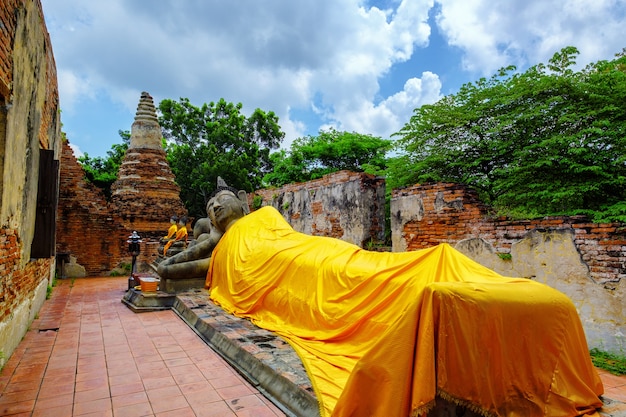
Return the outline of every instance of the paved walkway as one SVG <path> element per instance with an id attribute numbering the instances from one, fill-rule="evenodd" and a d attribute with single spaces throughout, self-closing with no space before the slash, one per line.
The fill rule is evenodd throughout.
<path id="1" fill-rule="evenodd" d="M 83 416 L 171 416 L 182 417 L 189 416 L 272 417 L 285 415 L 240 376 L 208 346 L 172 310 L 135 314 L 120 301 L 127 287 L 127 278 L 90 278 L 82 279 L 59 281 L 23 340 L 0 373 L 0 416 L 37 416 L 54 417 Z"/>
<path id="2" fill-rule="evenodd" d="M 50 417 L 89 416 L 240 416 L 271 417 L 285 415 L 236 372 L 172 311 L 134 313 L 121 303 L 127 284 L 126 278 L 92 278 L 60 281 L 53 291 L 52 298 L 46 302 L 24 339 L 0 373 L 0 416 L 43 416 Z M 605 388 L 606 406 L 601 412 L 601 416 L 626 417 L 626 377 L 618 377 L 599 370 Z"/>

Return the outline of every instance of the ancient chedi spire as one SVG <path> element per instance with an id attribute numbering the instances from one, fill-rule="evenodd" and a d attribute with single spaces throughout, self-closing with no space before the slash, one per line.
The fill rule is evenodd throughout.
<path id="1" fill-rule="evenodd" d="M 112 199 L 112 208 L 122 219 L 126 228 L 130 231 L 136 230 L 141 236 L 142 232 L 147 238 L 153 231 L 157 235 L 164 233 L 169 228 L 169 220 L 172 215 L 185 216 L 187 212 L 180 198 L 180 188 L 175 182 L 175 178 L 168 163 L 161 143 L 162 135 L 152 97 L 146 92 L 142 92 L 131 132 L 130 144 L 120 167 L 117 179 L 111 187 Z"/>
<path id="2" fill-rule="evenodd" d="M 157 119 L 156 110 L 151 96 L 146 92 L 142 92 L 134 121 L 131 128 L 130 148 L 139 148 L 162 149 L 161 138 L 162 138 L 161 129 Z"/>

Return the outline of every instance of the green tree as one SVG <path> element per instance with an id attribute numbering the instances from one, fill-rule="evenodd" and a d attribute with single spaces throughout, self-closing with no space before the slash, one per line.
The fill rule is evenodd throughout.
<path id="1" fill-rule="evenodd" d="M 448 96 L 436 103 L 418 108 L 410 120 L 397 135 L 400 154 L 390 164 L 388 179 L 393 187 L 429 181 L 449 181 L 467 184 L 477 189 L 484 200 L 502 211 L 523 213 L 527 215 L 588 214 L 599 220 L 613 219 L 626 222 L 626 106 L 626 59 L 623 52 L 611 61 L 599 61 L 577 72 L 572 69 L 579 51 L 573 47 L 567 47 L 556 53 L 548 63 L 535 65 L 523 73 L 515 73 L 515 67 L 504 68 L 491 78 L 464 85 L 457 94 Z"/>
<path id="2" fill-rule="evenodd" d="M 159 119 L 167 144 L 166 149 L 169 163 L 181 188 L 181 197 L 191 216 L 200 217 L 206 216 L 205 205 L 215 188 L 217 177 L 221 176 L 230 185 L 239 189 L 251 191 L 260 187 L 263 176 L 272 170 L 273 162 L 270 156 L 270 151 L 279 147 L 284 135 L 278 124 L 278 117 L 272 112 L 267 112 L 257 109 L 248 117 L 241 114 L 242 104 L 227 103 L 224 99 L 197 107 L 184 97 L 178 101 L 167 99 L 158 104 L 161 115 Z"/>
<path id="3" fill-rule="evenodd" d="M 122 139 L 122 144 L 113 144 L 106 157 L 100 157 L 90 158 L 87 153 L 78 158 L 85 172 L 86 179 L 97 187 L 101 189 L 108 201 L 111 197 L 111 186 L 116 181 L 120 165 L 128 147 L 130 142 L 130 132 L 119 130 L 118 133 Z"/>
<path id="4" fill-rule="evenodd" d="M 378 137 L 352 132 L 340 132 L 333 129 L 326 131 L 321 131 L 318 136 L 308 136 L 296 139 L 292 144 L 289 151 L 282 150 L 271 155 L 274 165 L 274 170 L 263 178 L 266 185 L 279 186 L 289 183 L 306 181 L 319 178 L 326 174 L 342 170 L 380 174 L 386 169 L 387 153 L 391 148 L 393 142 Z"/>

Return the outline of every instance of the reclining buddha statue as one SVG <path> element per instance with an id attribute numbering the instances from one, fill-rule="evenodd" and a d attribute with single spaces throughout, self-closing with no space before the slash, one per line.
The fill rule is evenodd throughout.
<path id="1" fill-rule="evenodd" d="M 601 405 L 602 384 L 591 362 L 585 336 L 575 307 L 565 295 L 543 284 L 524 278 L 504 277 L 470 259 L 447 244 L 412 252 L 392 253 L 371 252 L 338 239 L 307 235 L 294 231 L 278 211 L 271 207 L 264 207 L 249 214 L 234 189 L 221 188 L 206 206 L 211 230 L 206 237 L 208 257 L 195 267 L 206 270 L 206 285 L 214 302 L 230 313 L 250 320 L 258 326 L 277 333 L 289 342 L 304 363 L 319 402 L 321 416 L 426 416 L 438 396 L 487 416 L 554 416 L 596 415 Z"/>

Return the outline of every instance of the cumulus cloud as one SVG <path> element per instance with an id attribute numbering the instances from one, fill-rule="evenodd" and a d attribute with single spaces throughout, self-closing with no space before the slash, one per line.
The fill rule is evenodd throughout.
<path id="1" fill-rule="evenodd" d="M 61 103 L 62 108 L 66 111 L 74 112 L 76 110 L 77 102 L 85 98 L 93 99 L 94 97 L 93 90 L 90 85 L 90 80 L 86 78 L 80 78 L 78 74 L 66 69 L 60 69 L 57 74 L 57 79 L 59 90 L 63 92 Z"/>
<path id="2" fill-rule="evenodd" d="M 83 156 L 84 156 L 84 154 L 78 146 L 72 143 L 69 144 L 69 145 L 72 150 L 74 154 L 74 155 L 77 159 Z"/>
<path id="3" fill-rule="evenodd" d="M 333 117 L 337 117 L 335 123 L 327 124 L 326 127 L 332 127 L 338 130 L 361 132 L 376 132 L 376 134 L 385 138 L 390 138 L 392 134 L 400 130 L 412 115 L 413 110 L 424 104 L 432 103 L 440 99 L 441 83 L 437 75 L 426 71 L 421 78 L 412 78 L 406 81 L 403 90 L 388 97 L 377 104 L 365 99 L 353 106 L 347 106 L 339 104 Z"/>
<path id="4" fill-rule="evenodd" d="M 433 30 L 437 29 L 448 43 L 461 53 L 462 63 L 459 67 L 472 74 L 489 75 L 502 66 L 514 64 L 520 67 L 546 61 L 554 52 L 569 44 L 581 49 L 580 63 L 584 64 L 602 58 L 607 59 L 623 47 L 621 34 L 626 26 L 624 4 L 618 0 L 564 0 L 560 2 L 546 2 L 542 0 L 512 0 L 505 2 L 482 0 L 381 0 L 253 1 L 247 2 L 207 0 L 109 0 L 105 2 L 74 0 L 42 0 L 46 21 L 51 34 L 58 71 L 62 110 L 72 113 L 95 101 L 121 106 L 134 115 L 141 91 L 148 91 L 156 100 L 186 98 L 198 105 L 221 98 L 243 104 L 245 113 L 258 108 L 276 113 L 289 141 L 327 126 L 387 137 L 408 122 L 414 107 L 437 100 L 441 95 L 442 79 L 450 80 L 450 73 L 443 76 L 423 65 L 413 73 L 393 73 L 394 68 L 409 61 L 429 64 L 421 57 L 430 46 Z M 381 83 L 394 74 L 393 87 L 381 92 Z M 127 129 L 131 126 L 115 126 L 115 129 Z"/>
<path id="5" fill-rule="evenodd" d="M 439 0 L 440 11 L 435 19 L 450 44 L 460 48 L 464 52 L 463 64 L 466 69 L 480 75 L 491 75 L 499 68 L 512 64 L 522 68 L 549 60 L 554 53 L 567 46 L 576 46 L 580 51 L 578 62 L 580 67 L 600 59 L 609 59 L 625 46 L 623 35 L 626 24 L 626 3 L 619 0 L 565 0 L 557 2 L 518 0 L 495 2 L 487 0 Z"/>
<path id="6" fill-rule="evenodd" d="M 149 91 L 156 98 L 187 98 L 199 104 L 223 97 L 229 101 L 242 102 L 247 110 L 258 108 L 274 111 L 292 127 L 294 134 L 301 131 L 301 121 L 290 121 L 289 108 L 310 108 L 314 97 L 320 97 L 326 109 L 362 106 L 364 101 L 372 102 L 378 91 L 378 80 L 396 63 L 410 59 L 415 47 L 426 45 L 430 31 L 427 21 L 430 2 L 402 1 L 394 11 L 365 6 L 356 0 L 322 0 L 314 2 L 248 2 L 243 6 L 237 2 L 158 0 L 149 4 L 136 0 L 111 0 L 107 2 L 81 2 L 74 0 L 43 0 L 44 10 L 54 39 L 58 65 L 63 76 L 61 94 L 68 107 L 82 99 L 105 94 L 114 102 L 124 103 L 133 111 L 140 90 Z M 335 119 L 342 117 L 331 111 Z"/>

